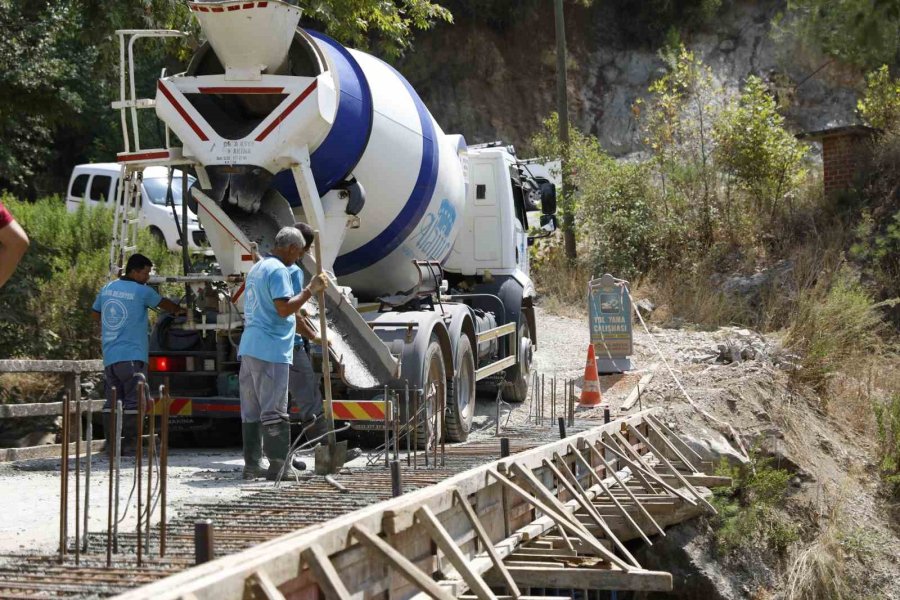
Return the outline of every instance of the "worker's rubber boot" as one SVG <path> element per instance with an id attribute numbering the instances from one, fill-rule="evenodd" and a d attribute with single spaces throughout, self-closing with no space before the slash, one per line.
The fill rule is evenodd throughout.
<path id="1" fill-rule="evenodd" d="M 138 425 L 138 414 L 124 412 L 122 419 L 122 427 L 121 456 L 135 456 L 137 447 Z"/>
<path id="2" fill-rule="evenodd" d="M 266 475 L 266 470 L 262 464 L 263 443 L 262 436 L 262 425 L 258 422 L 252 423 L 244 422 L 242 425 L 242 440 L 244 463 L 242 474 L 243 479 L 248 480 L 256 479 Z"/>
<path id="3" fill-rule="evenodd" d="M 285 467 L 285 461 L 290 448 L 291 437 L 290 434 L 290 423 L 286 421 L 280 421 L 274 423 L 263 425 L 263 450 L 265 455 L 269 462 L 269 466 L 266 475 L 266 479 L 272 481 L 276 480 L 280 471 Z M 293 474 L 286 472 L 282 477 Z M 291 471 L 292 467 L 288 466 L 287 471 Z"/>

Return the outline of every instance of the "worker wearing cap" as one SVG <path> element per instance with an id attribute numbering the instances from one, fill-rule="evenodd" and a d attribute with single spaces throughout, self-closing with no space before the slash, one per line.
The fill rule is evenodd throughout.
<path id="1" fill-rule="evenodd" d="M 9 280 L 25 253 L 29 245 L 29 240 L 23 229 L 15 220 L 7 209 L 0 202 L 0 289 Z"/>
<path id="2" fill-rule="evenodd" d="M 296 332 L 295 314 L 312 295 L 325 289 L 328 280 L 323 276 L 314 277 L 308 286 L 295 294 L 289 270 L 305 253 L 312 241 L 311 231 L 308 237 L 294 227 L 284 227 L 277 233 L 271 253 L 255 264 L 247 275 L 245 287 L 244 316 L 245 324 L 238 352 L 241 362 L 239 377 L 244 461 L 243 477 L 251 480 L 264 475 L 268 479 L 275 479 L 283 468 L 290 444 L 290 424 L 288 418 L 288 398 L 289 370 L 293 360 L 293 349 Z M 269 461 L 269 469 L 262 469 L 260 449 Z"/>
<path id="3" fill-rule="evenodd" d="M 105 411 L 112 411 L 113 391 L 116 399 L 122 401 L 125 413 L 122 428 L 125 450 L 130 450 L 132 445 L 137 443 L 138 384 L 147 378 L 149 327 L 147 309 L 160 308 L 173 314 L 184 314 L 184 309 L 168 299 L 162 298 L 158 292 L 147 285 L 153 264 L 151 260 L 142 254 L 134 254 L 127 261 L 124 274 L 120 278 L 105 285 L 98 294 L 92 308 L 94 321 L 100 324 L 106 389 Z"/>
<path id="4" fill-rule="evenodd" d="M 296 317 L 296 334 L 294 340 L 293 360 L 289 372 L 289 393 L 292 404 L 296 409 L 307 440 L 314 440 L 327 434 L 328 428 L 323 415 L 322 393 L 320 388 L 321 374 L 315 372 L 309 353 L 309 343 L 322 346 L 318 332 L 302 311 Z M 295 293 L 299 293 L 303 288 L 304 272 L 297 264 L 288 267 Z M 294 227 L 301 231 L 307 240 L 313 239 L 313 229 L 305 223 L 295 223 Z M 359 448 L 348 449 L 346 461 L 352 460 L 362 454 Z M 305 463 L 295 460 L 293 464 L 295 468 L 305 468 Z"/>

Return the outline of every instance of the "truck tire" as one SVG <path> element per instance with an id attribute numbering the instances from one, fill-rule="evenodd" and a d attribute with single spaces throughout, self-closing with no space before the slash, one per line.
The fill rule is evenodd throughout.
<path id="1" fill-rule="evenodd" d="M 148 230 L 151 236 L 155 242 L 163 246 L 167 246 L 167 242 L 165 237 L 162 231 L 156 227 L 152 227 Z"/>
<path id="2" fill-rule="evenodd" d="M 440 416 L 440 407 L 445 404 L 447 387 L 443 355 L 438 338 L 433 335 L 425 352 L 422 363 L 423 372 L 421 380 L 424 393 L 418 404 L 419 411 L 416 415 L 416 434 L 415 441 L 419 449 L 425 449 L 432 448 L 434 443 L 439 443 L 441 435 L 441 419 L 434 416 Z"/>
<path id="3" fill-rule="evenodd" d="M 446 434 L 449 441 L 456 442 L 462 442 L 466 440 L 471 429 L 475 411 L 475 368 L 474 355 L 469 337 L 463 334 L 458 341 L 456 352 L 456 359 L 457 371 L 447 392 L 447 409 L 445 417 Z"/>
<path id="4" fill-rule="evenodd" d="M 524 313 L 520 317 L 518 332 L 519 352 L 518 350 L 519 359 L 516 365 L 507 370 L 506 384 L 504 388 L 503 396 L 506 401 L 518 403 L 525 401 L 527 397 L 532 364 L 533 352 L 530 329 Z"/>

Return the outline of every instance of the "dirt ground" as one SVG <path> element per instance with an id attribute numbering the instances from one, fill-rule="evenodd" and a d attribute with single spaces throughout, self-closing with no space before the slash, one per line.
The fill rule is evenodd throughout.
<path id="1" fill-rule="evenodd" d="M 900 598 L 900 541 L 875 487 L 874 468 L 865 447 L 856 445 L 848 427 L 814 410 L 806 399 L 794 396 L 786 382 L 792 358 L 779 350 L 777 341 L 734 327 L 711 331 L 651 327 L 653 335 L 648 337 L 636 322 L 632 373 L 601 377 L 602 396 L 614 414 L 640 378 L 653 370 L 653 377 L 635 408 L 660 407 L 665 421 L 693 445 L 711 457 L 739 455 L 737 449 L 700 410 L 734 426 L 747 448 L 757 447 L 794 473 L 790 506 L 799 521 L 815 523 L 837 507 L 865 538 L 873 540 L 868 551 L 867 571 L 857 579 L 884 598 Z M 0 554 L 55 550 L 58 537 L 59 461 L 45 460 L 0 464 Z M 535 416 L 540 410 L 533 393 L 521 404 L 501 407 L 501 425 L 556 427 L 555 416 L 563 414 L 566 381 L 575 381 L 576 396 L 580 392 L 589 337 L 586 317 L 550 315 L 538 307 L 539 339 L 534 368 L 544 379 L 543 421 L 537 426 Z M 231 449 L 175 449 L 170 456 L 169 479 L 170 515 L 187 502 L 222 502 L 266 483 L 245 483 L 240 479 L 241 455 L 237 444 Z M 722 598 L 748 597 L 756 590 L 778 588 L 773 574 L 758 564 L 716 565 L 723 583 Z M 107 461 L 102 455 L 93 457 L 90 530 L 104 531 L 106 520 Z M 497 407 L 493 396 L 479 398 L 471 439 L 486 439 L 495 436 Z M 124 459 L 120 499 L 124 506 L 130 493 L 132 459 Z M 695 404 L 690 404 L 663 363 L 661 352 Z M 577 416 L 602 419 L 602 409 L 580 410 Z M 135 523 L 133 506 L 120 527 L 129 529 Z M 555 404 L 549 390 L 555 377 L 557 393 Z"/>

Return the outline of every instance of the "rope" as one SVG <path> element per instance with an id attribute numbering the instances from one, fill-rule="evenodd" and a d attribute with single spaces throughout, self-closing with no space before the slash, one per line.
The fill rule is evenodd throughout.
<path id="1" fill-rule="evenodd" d="M 730 423 L 720 420 L 698 406 L 684 387 L 672 368 L 648 327 L 636 305 L 628 287 L 628 282 L 625 280 L 615 279 L 616 285 L 621 287 L 628 296 L 633 308 L 633 312 L 637 315 L 640 322 L 656 352 L 677 386 L 693 409 L 708 421 L 712 423 L 716 429 L 734 441 L 738 446 L 743 459 L 750 463 L 749 456 L 739 436 Z"/>

